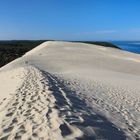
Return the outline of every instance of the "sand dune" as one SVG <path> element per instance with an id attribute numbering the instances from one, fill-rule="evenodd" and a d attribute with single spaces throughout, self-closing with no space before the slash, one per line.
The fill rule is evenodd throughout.
<path id="1" fill-rule="evenodd" d="M 62 139 L 71 140 L 84 140 L 105 139 L 109 140 L 132 139 L 140 139 L 140 90 L 139 84 L 140 82 L 140 56 L 132 53 L 130 53 L 112 48 L 105 48 L 100 46 L 77 43 L 51 41 L 44 43 L 27 53 L 22 57 L 8 64 L 0 69 L 0 139 L 6 139 L 10 140 L 15 139 L 20 139 L 24 140 L 28 139 L 53 140 L 64 140 Z"/>

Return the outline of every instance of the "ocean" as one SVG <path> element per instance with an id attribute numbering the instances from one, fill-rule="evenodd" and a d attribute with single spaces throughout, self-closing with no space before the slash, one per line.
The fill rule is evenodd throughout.
<path id="1" fill-rule="evenodd" d="M 140 41 L 112 41 L 113 44 L 124 50 L 135 53 L 140 54 Z"/>

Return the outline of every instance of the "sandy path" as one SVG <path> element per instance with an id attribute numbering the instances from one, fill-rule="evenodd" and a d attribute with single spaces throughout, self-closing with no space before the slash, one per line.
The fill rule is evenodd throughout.
<path id="1" fill-rule="evenodd" d="M 57 131 L 57 127 L 59 127 L 60 122 L 55 120 L 58 118 L 56 110 L 54 108 L 54 104 L 55 100 L 51 93 L 48 89 L 47 83 L 41 84 L 44 82 L 43 78 L 39 72 L 35 69 L 31 67 L 27 69 L 27 73 L 26 78 L 22 86 L 18 89 L 16 94 L 15 95 L 9 102 L 6 106 L 6 110 L 7 110 L 2 122 L 0 131 L 1 139 L 29 139 L 33 137 L 34 139 L 37 138 L 43 138 L 48 137 L 54 139 L 53 137 L 55 137 L 55 132 L 52 136 L 52 132 L 48 131 L 51 129 Z M 46 115 L 46 113 L 48 118 L 47 120 Z"/>
<path id="2" fill-rule="evenodd" d="M 116 128 L 111 122 L 107 121 L 104 117 L 100 116 L 93 111 L 84 101 L 77 97 L 75 93 L 66 87 L 61 80 L 54 76 L 46 72 L 41 71 L 38 69 L 31 66 L 25 67 L 26 71 L 26 77 L 21 87 L 16 91 L 15 95 L 9 101 L 5 107 L 5 111 L 0 125 L 0 139 L 3 140 L 21 139 L 24 140 L 28 139 L 53 140 L 57 139 L 61 140 L 65 139 L 72 140 L 76 139 L 80 140 L 87 139 L 85 140 L 102 139 L 125 139 L 124 133 Z"/>

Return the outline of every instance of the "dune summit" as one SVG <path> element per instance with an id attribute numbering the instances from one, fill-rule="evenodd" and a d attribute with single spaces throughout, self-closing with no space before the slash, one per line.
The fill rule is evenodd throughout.
<path id="1" fill-rule="evenodd" d="M 47 41 L 27 53 L 22 57 L 8 64 L 0 69 L 0 139 L 5 140 L 20 139 L 24 140 L 28 139 L 43 140 L 89 140 L 100 139 L 115 140 L 136 139 L 140 139 L 140 85 L 140 55 L 135 54 L 112 48 L 108 48 L 100 46 L 81 43 L 77 43 L 53 41 Z"/>

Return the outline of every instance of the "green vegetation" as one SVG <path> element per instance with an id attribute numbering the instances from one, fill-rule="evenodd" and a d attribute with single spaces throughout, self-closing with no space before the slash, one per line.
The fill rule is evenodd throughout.
<path id="1" fill-rule="evenodd" d="M 44 42 L 44 40 L 34 41 L 28 41 L 24 40 L 26 41 L 0 41 L 0 67 L 12 61 L 17 58 L 22 56 L 23 55 L 27 52 L 29 51 L 40 44 Z"/>
<path id="2" fill-rule="evenodd" d="M 122 49 L 117 46 L 109 42 L 95 41 L 78 41 L 80 42 L 90 44 L 98 45 L 106 47 L 110 47 L 119 49 Z"/>

